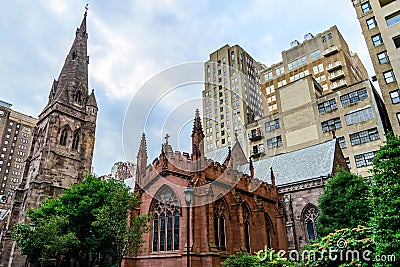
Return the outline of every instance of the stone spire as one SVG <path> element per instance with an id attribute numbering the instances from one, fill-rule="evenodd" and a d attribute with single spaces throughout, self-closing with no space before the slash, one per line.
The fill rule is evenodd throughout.
<path id="1" fill-rule="evenodd" d="M 77 108 L 85 109 L 85 105 L 88 99 L 88 70 L 89 58 L 87 55 L 87 41 L 88 37 L 86 25 L 87 9 L 80 26 L 76 31 L 75 38 L 64 63 L 63 67 L 57 80 L 54 80 L 49 96 L 49 100 L 45 109 L 57 102 L 65 104 L 68 104 Z"/>
<path id="2" fill-rule="evenodd" d="M 202 127 L 201 120 L 198 109 L 196 109 L 194 122 L 193 129 L 191 137 L 192 137 L 192 154 L 193 160 L 196 160 L 202 157 L 204 157 L 204 141 L 203 143 L 204 137 L 203 129 Z"/>
<path id="3" fill-rule="evenodd" d="M 270 168 L 271 176 L 271 183 L 274 187 L 276 185 L 275 178 L 273 170 L 273 169 L 272 165 Z"/>
<path id="4" fill-rule="evenodd" d="M 140 182 L 140 178 L 144 175 L 147 165 L 147 158 L 148 160 L 147 150 L 146 137 L 144 132 L 142 135 L 142 136 L 138 152 L 137 159 L 136 179 L 138 183 Z"/>
<path id="5" fill-rule="evenodd" d="M 249 159 L 249 167 L 250 175 L 253 179 L 254 177 L 254 168 L 251 156 Z"/>

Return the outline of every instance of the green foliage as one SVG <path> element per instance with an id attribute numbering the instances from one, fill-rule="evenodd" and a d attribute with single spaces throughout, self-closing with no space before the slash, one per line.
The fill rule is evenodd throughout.
<path id="1" fill-rule="evenodd" d="M 298 266 L 297 263 L 288 260 L 282 257 L 277 253 L 270 249 L 266 251 L 258 252 L 256 256 L 250 255 L 247 253 L 239 252 L 233 255 L 230 255 L 221 265 L 224 267 L 293 267 Z"/>
<path id="2" fill-rule="evenodd" d="M 359 225 L 367 225 L 371 215 L 371 210 L 368 203 L 369 189 L 366 179 L 351 173 L 339 169 L 339 172 L 333 177 L 328 180 L 323 193 L 318 200 L 320 212 L 317 221 L 317 231 L 320 236 L 324 236 L 338 229 L 347 227 L 350 228 L 356 227 Z"/>
<path id="3" fill-rule="evenodd" d="M 374 237 L 377 248 L 377 255 L 394 255 L 396 260 L 392 262 L 387 262 L 377 263 L 376 266 L 400 266 L 400 137 L 388 133 L 386 142 L 376 154 L 373 161 L 371 195 L 371 206 L 374 211 L 371 222 L 376 229 L 376 234 Z"/>
<path id="4" fill-rule="evenodd" d="M 323 267 L 328 267 L 341 266 L 339 267 L 351 266 L 364 267 L 373 266 L 375 247 L 372 237 L 373 233 L 373 229 L 367 227 L 360 226 L 351 229 L 347 228 L 338 230 L 320 239 L 320 241 L 312 244 L 305 247 L 303 253 L 304 257 L 302 266 L 308 266 L 312 267 L 316 266 Z"/>
<path id="5" fill-rule="evenodd" d="M 56 259 L 58 265 L 65 263 L 76 261 L 82 266 L 92 266 L 100 254 L 104 260 L 107 256 L 113 259 L 114 263 L 119 263 L 124 255 L 130 252 L 138 252 L 143 242 L 141 238 L 142 234 L 150 230 L 148 223 L 151 217 L 146 215 L 131 217 L 131 225 L 128 225 L 128 211 L 139 204 L 137 197 L 129 192 L 129 188 L 122 183 L 112 181 L 103 181 L 92 176 L 87 176 L 82 183 L 71 186 L 59 198 L 48 199 L 43 202 L 38 210 L 28 210 L 27 215 L 35 226 L 32 230 L 27 224 L 16 224 L 12 235 L 22 249 L 22 254 L 27 255 L 30 261 L 46 265 L 50 259 Z"/>
<path id="6" fill-rule="evenodd" d="M 234 255 L 230 255 L 221 265 L 224 267 L 256 267 L 260 266 L 260 260 L 256 257 L 243 252 L 239 252 Z"/>

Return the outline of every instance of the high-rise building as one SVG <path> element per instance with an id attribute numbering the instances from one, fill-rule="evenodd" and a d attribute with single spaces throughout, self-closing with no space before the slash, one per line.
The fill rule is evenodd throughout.
<path id="1" fill-rule="evenodd" d="M 204 124 L 205 138 L 205 152 L 210 151 L 232 144 L 235 133 L 242 146 L 246 147 L 246 139 L 244 125 L 252 121 L 258 116 L 264 116 L 264 110 L 260 85 L 260 72 L 262 67 L 260 63 L 253 59 L 244 49 L 237 45 L 232 46 L 226 45 L 210 54 L 210 58 L 205 64 L 205 87 L 203 91 L 203 112 L 206 119 Z"/>
<path id="2" fill-rule="evenodd" d="M 114 164 L 111 170 L 111 178 L 118 181 L 127 179 L 134 176 L 135 170 L 135 164 L 131 162 L 127 161 L 121 161 L 114 163 Z"/>
<path id="3" fill-rule="evenodd" d="M 267 112 L 274 113 L 278 112 L 275 91 L 278 88 L 308 75 L 311 74 L 323 89 L 323 93 L 326 94 L 357 82 L 368 79 L 368 73 L 356 54 L 350 51 L 347 43 L 335 25 L 332 27 L 315 36 L 309 33 L 304 36 L 304 41 L 300 43 L 296 40 L 291 42 L 291 48 L 281 52 L 282 56 L 282 61 L 271 66 L 263 70 L 260 74 L 262 91 L 266 100 L 265 107 Z"/>
<path id="4" fill-rule="evenodd" d="M 400 76 L 400 55 L 399 51 L 400 45 L 400 1 L 392 0 L 352 0 L 369 52 L 383 98 L 387 109 L 394 133 L 400 135 L 400 93 L 399 89 L 400 83 L 398 79 Z"/>
<path id="5" fill-rule="evenodd" d="M 32 133 L 36 123 L 37 119 L 11 109 L 12 104 L 7 103 L 3 101 L 0 101 L 0 145 L 1 149 L 0 153 L 0 202 L 5 203 L 7 199 L 17 187 L 20 184 L 26 160 L 28 156 L 31 147 L 33 134 Z"/>
<path id="6" fill-rule="evenodd" d="M 3 232 L 1 266 L 22 266 L 25 262 L 25 257 L 20 255 L 20 250 L 11 236 L 14 224 L 18 222 L 25 223 L 27 208 L 38 208 L 41 202 L 48 197 L 59 196 L 65 188 L 72 184 L 77 183 L 83 179 L 84 175 L 91 172 L 91 168 L 94 146 L 97 113 L 98 109 L 94 92 L 88 93 L 88 69 L 89 59 L 87 55 L 87 41 L 88 35 L 86 29 L 86 12 L 82 22 L 75 34 L 75 39 L 68 54 L 58 79 L 53 81 L 47 104 L 39 116 L 33 135 L 32 146 L 26 164 L 21 184 L 15 191 L 13 196 L 10 217 L 7 227 Z"/>
<path id="7" fill-rule="evenodd" d="M 383 143 L 386 131 L 391 129 L 389 120 L 382 99 L 369 81 L 365 80 L 329 93 L 324 94 L 322 88 L 313 77 L 309 75 L 279 88 L 275 91 L 277 108 L 277 112 L 259 119 L 255 122 L 246 125 L 250 154 L 253 159 L 257 160 L 300 149 L 336 138 L 339 144 L 350 170 L 355 173 L 365 176 L 370 176 L 369 169 L 375 153 Z"/>

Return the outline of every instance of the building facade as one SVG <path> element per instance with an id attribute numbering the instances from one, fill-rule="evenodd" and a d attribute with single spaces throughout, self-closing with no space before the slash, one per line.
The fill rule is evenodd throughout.
<path id="1" fill-rule="evenodd" d="M 254 160 L 265 158 L 299 149 L 327 141 L 335 137 L 338 141 L 351 171 L 364 176 L 369 176 L 368 168 L 372 163 L 372 159 L 375 153 L 383 143 L 385 139 L 385 132 L 391 129 L 384 105 L 379 95 L 368 80 L 359 82 L 336 91 L 324 94 L 323 89 L 312 76 L 310 75 L 279 88 L 275 92 L 277 109 L 277 113 L 261 118 L 253 123 L 246 125 L 249 142 L 249 149 Z"/>
<path id="2" fill-rule="evenodd" d="M 399 52 L 400 44 L 400 2 L 393 0 L 352 0 L 370 55 L 376 75 L 388 113 L 394 133 L 400 135 L 400 93 L 399 89 L 400 83 L 398 79 L 400 76 L 400 56 Z"/>
<path id="3" fill-rule="evenodd" d="M 264 116 L 264 110 L 262 96 L 260 89 L 260 72 L 262 68 L 261 64 L 252 58 L 244 49 L 237 45 L 233 46 L 225 45 L 225 46 L 210 54 L 209 60 L 205 64 L 205 87 L 203 91 L 203 111 L 206 118 L 204 123 L 205 141 L 205 150 L 210 151 L 233 144 L 234 133 L 237 133 L 239 141 L 243 146 L 246 141 L 243 125 L 253 121 L 255 117 Z"/>
<path id="4" fill-rule="evenodd" d="M 250 165 L 248 174 L 237 171 L 237 165 L 248 163 L 238 141 L 232 149 L 227 149 L 228 153 L 222 163 L 205 158 L 203 144 L 204 136 L 198 111 L 195 118 L 192 136 L 192 154 L 173 151 L 171 146 L 167 143 L 163 144 L 160 156 L 147 166 L 143 164 L 147 158 L 145 142 L 143 138 L 138 155 L 136 185 L 135 191 L 140 193 L 141 204 L 137 210 L 133 211 L 133 215 L 153 212 L 152 231 L 143 235 L 144 242 L 144 249 L 137 255 L 129 255 L 124 258 L 123 266 L 186 266 L 186 252 L 189 250 L 191 266 L 217 266 L 231 254 L 240 251 L 245 251 L 253 253 L 268 246 L 276 250 L 287 249 L 287 244 L 283 209 L 279 207 L 279 199 L 277 187 L 272 183 L 266 183 L 254 177 L 254 170 Z M 190 211 L 189 229 L 190 233 L 189 247 L 187 247 L 187 216 L 183 190 L 188 187 L 192 187 L 194 191 L 194 196 Z"/>
<path id="5" fill-rule="evenodd" d="M 276 100 L 275 90 L 280 87 L 295 81 L 311 74 L 321 86 L 323 90 L 323 94 L 331 92 L 360 81 L 368 79 L 368 73 L 356 54 L 350 51 L 347 43 L 336 26 L 332 26 L 331 28 L 315 36 L 310 33 L 305 35 L 303 42 L 295 41 L 291 42 L 291 48 L 281 52 L 282 56 L 282 61 L 271 66 L 263 70 L 260 75 L 262 91 L 266 100 L 266 110 L 272 114 L 278 112 Z"/>
<path id="6" fill-rule="evenodd" d="M 86 29 L 86 12 L 82 22 L 76 32 L 75 39 L 68 54 L 58 79 L 53 81 L 47 104 L 41 113 L 33 133 L 32 146 L 25 167 L 22 181 L 20 185 L 15 191 L 11 205 L 10 217 L 2 241 L 2 254 L 0 266 L 22 266 L 26 264 L 25 257 L 20 255 L 20 250 L 12 239 L 11 234 L 14 224 L 18 222 L 27 223 L 26 211 L 30 208 L 38 208 L 41 202 L 48 197 L 57 196 L 70 185 L 81 181 L 86 174 L 91 172 L 91 168 L 95 137 L 96 120 L 98 109 L 94 93 L 88 94 L 88 69 L 89 59 L 87 55 L 87 41 L 88 35 Z"/>
<path id="7" fill-rule="evenodd" d="M 127 179 L 133 177 L 135 172 L 135 168 L 136 168 L 134 163 L 128 161 L 122 162 L 124 161 L 115 162 L 111 170 L 111 178 L 116 180 L 118 181 Z"/>
<path id="8" fill-rule="evenodd" d="M 37 119 L 30 116 L 11 109 L 11 104 L 1 101 L 0 102 L 0 136 L 1 140 L 0 163 L 0 178 L 2 182 L 0 189 L 0 202 L 4 204 L 9 196 L 11 196 L 20 183 L 23 175 L 23 171 L 25 166 L 25 162 L 28 157 L 32 142 L 33 134 L 33 130 L 37 122 Z"/>

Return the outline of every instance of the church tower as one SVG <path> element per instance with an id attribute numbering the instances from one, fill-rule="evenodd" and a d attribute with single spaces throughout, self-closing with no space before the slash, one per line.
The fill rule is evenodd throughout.
<path id="1" fill-rule="evenodd" d="M 95 136 L 96 121 L 98 109 L 94 91 L 89 94 L 88 87 L 88 70 L 89 58 L 87 54 L 87 42 L 88 36 L 86 28 L 87 10 L 80 26 L 76 31 L 74 40 L 58 79 L 53 81 L 47 104 L 39 116 L 39 119 L 35 128 L 30 154 L 27 160 L 22 181 L 19 187 L 14 193 L 7 231 L 3 237 L 3 242 L 1 264 L 5 266 L 18 266 L 24 260 L 10 235 L 14 224 L 18 222 L 26 222 L 26 209 L 31 208 L 38 208 L 41 202 L 49 196 L 58 196 L 70 185 L 80 182 L 91 170 Z"/>

